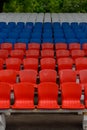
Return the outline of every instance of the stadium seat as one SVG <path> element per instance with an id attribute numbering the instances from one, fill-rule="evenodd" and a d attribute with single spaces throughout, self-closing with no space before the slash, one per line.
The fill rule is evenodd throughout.
<path id="1" fill-rule="evenodd" d="M 22 60 L 24 57 L 24 51 L 22 50 L 13 50 L 10 52 L 10 56 L 13 58 L 18 58 Z"/>
<path id="2" fill-rule="evenodd" d="M 69 45 L 69 49 L 70 51 L 75 50 L 80 50 L 80 44 L 78 43 L 70 43 Z"/>
<path id="3" fill-rule="evenodd" d="M 42 43 L 42 50 L 47 50 L 45 49 L 50 50 L 48 49 L 53 50 L 54 45 L 51 43 Z"/>
<path id="4" fill-rule="evenodd" d="M 6 68 L 9 69 L 18 70 L 16 71 L 20 70 L 21 63 L 22 63 L 21 59 L 17 58 L 10 58 L 6 59 L 5 63 L 6 61 Z"/>
<path id="5" fill-rule="evenodd" d="M 33 69 L 37 71 L 38 71 L 38 59 L 34 58 L 25 58 L 27 59 L 23 59 L 23 63 L 24 69 Z"/>
<path id="6" fill-rule="evenodd" d="M 61 84 L 67 82 L 76 82 L 76 72 L 70 69 L 65 69 L 67 70 L 63 70 L 59 71 L 59 75 L 60 81 Z"/>
<path id="7" fill-rule="evenodd" d="M 8 38 L 4 40 L 6 41 L 5 42 L 14 44 L 15 42 L 16 44 L 17 39 L 15 38 Z"/>
<path id="8" fill-rule="evenodd" d="M 54 58 L 42 58 L 40 61 L 41 69 L 55 69 L 56 62 Z"/>
<path id="9" fill-rule="evenodd" d="M 55 45 L 55 49 L 58 50 L 66 50 L 67 48 L 67 44 L 65 43 L 56 43 Z"/>
<path id="10" fill-rule="evenodd" d="M 85 55 L 85 54 L 84 50 L 72 50 L 71 53 L 71 55 L 74 61 L 76 58 L 84 57 Z"/>
<path id="11" fill-rule="evenodd" d="M 50 49 L 46 50 L 41 50 L 41 58 L 54 58 L 54 50 L 48 50 Z"/>
<path id="12" fill-rule="evenodd" d="M 2 65 L 4 65 L 4 61 L 1 57 L 0 59 L 0 70 L 2 70 L 4 66 Z"/>
<path id="13" fill-rule="evenodd" d="M 83 57 L 81 58 L 79 58 L 75 59 L 76 70 L 80 70 L 87 69 L 87 58 Z"/>
<path id="14" fill-rule="evenodd" d="M 40 54 L 39 50 L 26 50 L 25 54 L 26 52 L 26 57 L 29 58 L 37 58 L 38 59 Z"/>
<path id="15" fill-rule="evenodd" d="M 12 49 L 13 48 L 12 43 L 2 43 L 1 45 L 1 49 L 4 50 L 8 50 L 9 54 Z"/>
<path id="16" fill-rule="evenodd" d="M 83 88 L 84 86 L 87 82 L 87 69 L 85 70 L 80 70 L 79 73 L 80 79 L 80 83 L 82 84 Z"/>
<path id="17" fill-rule="evenodd" d="M 82 44 L 82 50 L 87 51 L 87 43 L 83 43 L 85 44 Z"/>
<path id="18" fill-rule="evenodd" d="M 62 101 L 62 109 L 84 109 L 84 106 L 80 101 L 82 90 L 81 86 L 78 84 L 69 82 L 67 83 L 63 83 L 61 86 Z"/>
<path id="19" fill-rule="evenodd" d="M 15 70 L 10 70 L 6 69 L 8 70 L 0 70 L 0 82 L 6 82 L 12 84 L 16 83 L 16 79 L 17 73 Z"/>
<path id="20" fill-rule="evenodd" d="M 11 88 L 10 84 L 4 82 L 0 82 L 0 109 L 4 110 L 5 109 L 10 109 L 10 98 Z"/>
<path id="21" fill-rule="evenodd" d="M 25 51 L 26 49 L 26 43 L 15 43 L 14 45 L 14 49 L 17 50 L 21 50 Z"/>
<path id="22" fill-rule="evenodd" d="M 56 70 L 46 69 L 39 71 L 40 82 L 55 82 L 56 84 L 57 74 Z"/>
<path id="23" fill-rule="evenodd" d="M 18 38 L 17 41 L 19 43 L 24 43 L 28 44 L 29 42 L 29 38 Z M 15 41 L 15 43 L 16 43 L 16 42 Z"/>
<path id="24" fill-rule="evenodd" d="M 56 58 L 58 59 L 59 58 L 63 58 L 71 56 L 70 55 L 70 54 L 69 50 L 56 50 Z"/>
<path id="25" fill-rule="evenodd" d="M 87 84 L 85 84 L 84 89 L 84 97 L 85 107 L 87 110 Z"/>
<path id="26" fill-rule="evenodd" d="M 72 58 L 67 58 L 69 57 L 65 58 L 60 58 L 57 60 L 58 68 L 59 71 L 65 69 L 72 69 L 73 65 L 73 63 L 74 63 Z"/>
<path id="27" fill-rule="evenodd" d="M 30 50 L 35 50 L 33 49 L 38 50 L 40 49 L 40 44 L 38 43 L 29 43 L 28 46 L 29 51 Z"/>
<path id="28" fill-rule="evenodd" d="M 14 87 L 14 94 L 15 98 L 14 96 L 15 101 L 13 105 L 10 107 L 13 109 L 34 109 L 35 108 L 34 103 L 34 85 L 30 83 L 16 83 L 18 84 L 14 84 L 13 89 Z"/>
<path id="29" fill-rule="evenodd" d="M 27 70 L 23 70 L 19 71 L 20 82 L 27 82 L 32 83 L 36 83 L 37 75 L 37 71 L 35 70 L 29 69 L 25 69 Z"/>
<path id="30" fill-rule="evenodd" d="M 0 50 L 0 59 L 1 57 L 4 61 L 7 57 L 8 59 L 9 54 L 8 50 Z"/>
<path id="31" fill-rule="evenodd" d="M 38 86 L 38 103 L 37 108 L 40 109 L 59 109 L 60 108 L 58 104 L 57 103 L 58 89 L 58 85 L 56 83 L 48 82 L 50 83 L 46 82 L 44 83 L 40 83 Z"/>

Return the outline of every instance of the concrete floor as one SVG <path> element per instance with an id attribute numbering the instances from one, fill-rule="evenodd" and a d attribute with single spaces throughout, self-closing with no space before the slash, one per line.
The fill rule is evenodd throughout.
<path id="1" fill-rule="evenodd" d="M 22 115 L 24 114 L 20 115 L 16 114 L 17 115 L 11 115 L 10 117 L 6 117 L 7 124 L 6 129 L 7 130 L 82 130 L 82 117 L 81 115 L 71 114 L 35 114 L 31 115 L 33 114 L 29 115 L 30 114 Z"/>

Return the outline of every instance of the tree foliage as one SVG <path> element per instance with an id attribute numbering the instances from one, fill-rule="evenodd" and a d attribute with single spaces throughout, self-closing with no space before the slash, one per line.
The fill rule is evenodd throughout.
<path id="1" fill-rule="evenodd" d="M 62 12 L 87 12 L 87 0 L 4 0 L 4 1 L 3 12 L 39 12 L 37 13 L 42 12 L 53 12 L 57 13 Z M 3 0 L 0 0 L 1 1 L 3 1 Z"/>

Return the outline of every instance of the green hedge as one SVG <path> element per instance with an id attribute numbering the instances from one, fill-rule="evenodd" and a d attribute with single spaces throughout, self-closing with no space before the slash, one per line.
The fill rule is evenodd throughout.
<path id="1" fill-rule="evenodd" d="M 4 3 L 3 12 L 39 12 L 37 13 L 42 12 L 56 12 L 54 13 L 65 12 L 87 12 L 87 0 L 9 0 L 9 2 Z"/>

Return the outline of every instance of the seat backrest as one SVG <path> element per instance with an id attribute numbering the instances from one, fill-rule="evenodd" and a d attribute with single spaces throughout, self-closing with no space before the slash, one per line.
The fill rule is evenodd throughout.
<path id="1" fill-rule="evenodd" d="M 22 63 L 21 59 L 17 58 L 9 58 L 7 59 L 6 60 L 6 68 L 9 69 L 20 70 L 21 63 Z"/>
<path id="2" fill-rule="evenodd" d="M 12 43 L 2 43 L 1 45 L 1 49 L 7 50 L 10 51 L 12 50 Z"/>
<path id="3" fill-rule="evenodd" d="M 58 50 L 66 50 L 67 48 L 67 44 L 65 43 L 56 43 L 55 45 L 55 49 Z"/>
<path id="4" fill-rule="evenodd" d="M 0 50 L 0 58 L 4 59 L 4 60 L 8 57 L 9 53 L 8 50 Z"/>
<path id="5" fill-rule="evenodd" d="M 1 57 L 0 60 L 0 70 L 3 69 L 4 61 Z"/>
<path id="6" fill-rule="evenodd" d="M 72 58 L 75 60 L 77 58 L 86 56 L 85 55 L 85 54 L 84 50 L 72 50 L 71 53 Z"/>
<path id="7" fill-rule="evenodd" d="M 22 50 L 25 51 L 26 49 L 26 43 L 15 43 L 14 45 L 14 49 L 18 50 Z"/>
<path id="8" fill-rule="evenodd" d="M 39 58 L 39 52 L 40 54 L 39 50 L 27 50 L 26 53 L 26 57 L 29 58 Z"/>
<path id="9" fill-rule="evenodd" d="M 85 84 L 84 87 L 84 98 L 85 104 L 87 107 L 87 84 Z"/>
<path id="10" fill-rule="evenodd" d="M 87 50 L 87 43 L 86 41 L 83 45 L 82 43 L 82 48 L 83 50 Z"/>
<path id="11" fill-rule="evenodd" d="M 56 62 L 54 58 L 42 58 L 40 61 L 41 69 L 55 69 L 55 66 Z"/>
<path id="12" fill-rule="evenodd" d="M 73 83 L 71 82 L 66 82 L 68 83 L 63 83 L 61 86 L 62 102 L 64 100 L 79 100 L 80 101 L 82 89 L 80 85 L 80 84 Z"/>
<path id="13" fill-rule="evenodd" d="M 82 83 L 87 83 L 87 70 L 81 70 L 79 71 L 80 81 Z"/>
<path id="14" fill-rule="evenodd" d="M 35 50 L 33 49 L 38 50 L 40 49 L 40 44 L 38 43 L 29 43 L 28 46 L 29 51 L 30 50 Z"/>
<path id="15" fill-rule="evenodd" d="M 83 57 L 79 58 L 76 58 L 75 61 L 76 69 L 79 70 L 87 69 L 87 58 Z"/>
<path id="16" fill-rule="evenodd" d="M 47 50 L 45 49 L 50 50 L 48 49 L 52 50 L 51 49 L 53 50 L 54 44 L 50 43 L 43 43 L 42 46 L 42 50 Z"/>
<path id="17" fill-rule="evenodd" d="M 38 59 L 34 58 L 25 58 L 27 59 L 23 59 L 24 70 L 25 69 L 31 69 L 38 70 Z"/>
<path id="18" fill-rule="evenodd" d="M 71 58 L 65 57 L 67 58 L 60 58 L 57 60 L 58 68 L 59 70 L 68 69 L 72 69 L 73 63 L 73 59 Z"/>
<path id="19" fill-rule="evenodd" d="M 24 57 L 24 51 L 22 50 L 13 50 L 10 52 L 10 56 L 14 58 L 18 58 L 23 59 Z"/>
<path id="20" fill-rule="evenodd" d="M 0 82 L 4 82 L 11 83 L 11 84 L 16 83 L 16 79 L 17 73 L 15 70 L 10 70 L 6 69 L 8 70 L 0 70 Z"/>
<path id="21" fill-rule="evenodd" d="M 59 71 L 59 73 L 60 83 L 71 82 L 76 82 L 76 72 L 70 69 L 65 69 L 67 70 L 63 70 Z"/>
<path id="22" fill-rule="evenodd" d="M 39 72 L 40 82 L 55 82 L 56 84 L 57 72 L 54 70 L 49 69 L 45 69 L 43 70 L 42 70 Z"/>
<path id="23" fill-rule="evenodd" d="M 41 57 L 44 58 L 54 58 L 54 50 L 42 50 L 41 53 Z"/>
<path id="24" fill-rule="evenodd" d="M 56 50 L 56 57 L 59 58 L 69 57 L 70 55 L 70 54 L 69 50 Z"/>
<path id="25" fill-rule="evenodd" d="M 41 100 L 56 100 L 57 102 L 58 90 L 58 85 L 55 83 L 50 82 L 46 82 L 44 83 L 40 83 L 38 86 L 38 98 L 39 102 Z"/>
<path id="26" fill-rule="evenodd" d="M 33 100 L 34 102 L 34 84 L 30 83 L 18 83 L 13 85 L 14 91 L 15 101 L 20 100 L 28 100 L 26 101 L 30 100 Z"/>
<path id="27" fill-rule="evenodd" d="M 70 43 L 69 46 L 69 50 L 80 50 L 80 44 L 78 43 Z"/>
<path id="28" fill-rule="evenodd" d="M 4 82 L 0 82 L 0 100 L 9 100 L 10 102 L 10 98 L 11 88 L 10 84 Z"/>
<path id="29" fill-rule="evenodd" d="M 27 70 L 28 69 L 19 71 L 20 80 L 21 82 L 25 82 L 36 83 L 37 73 L 37 71 L 35 70 L 31 70 L 33 69 Z"/>

